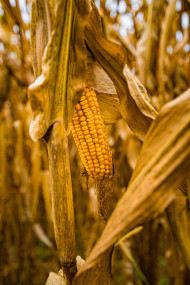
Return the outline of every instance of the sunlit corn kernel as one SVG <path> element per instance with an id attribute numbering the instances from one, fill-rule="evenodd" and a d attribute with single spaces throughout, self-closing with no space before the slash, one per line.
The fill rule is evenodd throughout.
<path id="1" fill-rule="evenodd" d="M 78 115 L 77 117 L 77 110 L 74 110 L 73 116 L 72 119 L 74 119 L 72 120 L 77 119 Z M 79 104 L 79 106 L 80 106 L 80 105 Z"/>
<path id="2" fill-rule="evenodd" d="M 81 96 L 80 101 L 80 106 L 82 101 L 83 102 L 85 99 L 86 101 L 85 92 L 84 95 Z"/>
<path id="3" fill-rule="evenodd" d="M 93 126 L 88 126 L 89 131 L 91 132 L 95 130 L 95 127 Z"/>
<path id="4" fill-rule="evenodd" d="M 100 123 L 99 122 L 96 126 L 96 129 L 101 131 L 102 132 L 101 128 L 102 130 L 102 127 Z M 100 133 L 99 131 L 98 133 Z"/>
<path id="5" fill-rule="evenodd" d="M 101 129 L 97 129 L 97 133 L 99 134 L 103 131 Z M 82 117 L 81 116 L 81 118 L 82 118 Z"/>
<path id="6" fill-rule="evenodd" d="M 89 135 L 85 135 L 85 139 L 87 140 L 88 139 L 92 137 Z"/>
<path id="7" fill-rule="evenodd" d="M 86 159 L 89 160 L 91 159 L 91 156 L 90 155 L 86 155 Z"/>
<path id="8" fill-rule="evenodd" d="M 102 157 L 100 157 L 98 158 L 99 162 L 103 162 L 104 160 L 104 158 Z"/>
<path id="9" fill-rule="evenodd" d="M 105 165 L 109 164 L 109 161 L 108 160 L 104 160 L 104 164 L 107 164 Z"/>
<path id="10" fill-rule="evenodd" d="M 87 125 L 86 121 L 84 121 L 79 124 L 82 126 L 87 126 Z"/>
<path id="11" fill-rule="evenodd" d="M 82 101 L 80 103 L 81 107 L 87 104 L 88 103 L 87 100 Z"/>
<path id="12" fill-rule="evenodd" d="M 94 145 L 88 145 L 89 150 L 91 153 L 95 152 L 95 148 Z"/>
<path id="13" fill-rule="evenodd" d="M 85 116 L 81 116 L 80 119 L 80 121 L 85 121 Z"/>
<path id="14" fill-rule="evenodd" d="M 86 117 L 87 117 L 87 118 L 92 116 L 92 112 L 90 111 L 86 111 L 88 112 L 84 112 Z"/>
<path id="15" fill-rule="evenodd" d="M 86 142 L 81 142 L 81 146 L 86 146 L 87 145 Z"/>
<path id="16" fill-rule="evenodd" d="M 101 151 L 97 151 L 96 154 L 97 156 L 101 156 L 102 155 Z"/>
<path id="17" fill-rule="evenodd" d="M 84 130 L 83 133 L 85 135 L 89 134 L 89 131 L 88 130 Z"/>
<path id="18" fill-rule="evenodd" d="M 98 167 L 97 168 L 100 166 L 98 165 L 100 164 L 96 163 L 95 162 L 94 167 Z"/>
<path id="19" fill-rule="evenodd" d="M 89 107 L 91 107 L 91 111 L 93 106 L 94 106 L 94 102 L 92 101 L 88 103 Z"/>
<path id="20" fill-rule="evenodd" d="M 87 119 L 89 129 L 90 128 L 94 127 L 94 122 L 92 117 L 88 118 Z"/>
<path id="21" fill-rule="evenodd" d="M 106 166 L 102 164 L 101 166 L 100 164 L 100 169 L 104 169 L 105 167 Z"/>
<path id="22" fill-rule="evenodd" d="M 90 112 L 92 115 L 92 111 L 89 109 L 88 104 L 85 104 L 81 106 L 84 113 Z"/>
<path id="23" fill-rule="evenodd" d="M 81 130 L 82 129 L 84 131 L 88 130 L 88 126 L 82 126 Z"/>
<path id="24" fill-rule="evenodd" d="M 111 167 L 109 165 L 105 165 L 105 169 L 107 170 Z"/>
<path id="25" fill-rule="evenodd" d="M 74 115 L 72 119 L 73 127 L 75 127 L 75 124 L 79 123 L 79 119 L 78 114 L 76 118 L 75 119 Z"/>
<path id="26" fill-rule="evenodd" d="M 95 169 L 96 172 L 100 172 L 100 169 L 99 168 L 95 168 Z"/>
<path id="27" fill-rule="evenodd" d="M 80 123 L 78 122 L 79 123 L 75 123 L 75 129 L 79 127 L 80 127 Z"/>
<path id="28" fill-rule="evenodd" d="M 80 109 L 78 112 L 78 116 L 83 116 L 83 113 Z"/>
<path id="29" fill-rule="evenodd" d="M 88 143 L 92 142 L 92 138 L 90 138 L 85 141 Z"/>
<path id="30" fill-rule="evenodd" d="M 81 109 L 80 104 L 76 104 L 76 108 L 75 106 L 76 110 L 80 110 Z"/>
<path id="31" fill-rule="evenodd" d="M 97 147 L 96 149 L 97 153 L 100 152 L 101 154 L 101 148 Z"/>
<path id="32" fill-rule="evenodd" d="M 106 153 L 104 156 L 104 159 L 109 160 L 109 157 Z"/>
<path id="33" fill-rule="evenodd" d="M 93 121 L 92 121 L 87 118 L 87 121 L 86 119 L 88 126 L 88 128 L 92 131 L 96 130 L 95 129 L 95 127 Z"/>
<path id="34" fill-rule="evenodd" d="M 80 140 L 84 139 L 84 135 L 82 134 L 80 135 L 78 135 L 78 139 Z"/>
<path id="35" fill-rule="evenodd" d="M 100 124 L 100 121 L 96 119 L 95 121 L 94 119 L 94 124 L 96 125 Z"/>
<path id="36" fill-rule="evenodd" d="M 110 173 L 110 170 L 105 170 L 106 175 L 107 174 Z"/>
<path id="37" fill-rule="evenodd" d="M 88 90 L 88 92 L 86 92 L 86 96 L 87 98 L 90 97 L 91 99 L 91 94 Z"/>

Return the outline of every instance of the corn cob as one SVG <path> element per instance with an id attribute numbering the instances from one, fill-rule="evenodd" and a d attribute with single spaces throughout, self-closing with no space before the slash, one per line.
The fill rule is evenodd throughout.
<path id="1" fill-rule="evenodd" d="M 85 88 L 81 98 L 75 108 L 71 126 L 72 133 L 80 155 L 82 162 L 88 173 L 91 177 L 100 179 L 112 177 L 113 175 L 112 155 L 109 147 L 108 138 L 107 138 L 104 124 L 100 114 L 98 100 L 97 102 L 96 94 L 94 90 L 90 88 Z"/>

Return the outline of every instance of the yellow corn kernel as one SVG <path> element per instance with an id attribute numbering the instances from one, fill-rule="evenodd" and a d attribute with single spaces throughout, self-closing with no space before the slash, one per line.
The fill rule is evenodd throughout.
<path id="1" fill-rule="evenodd" d="M 90 139 L 86 139 L 87 144 L 88 143 L 92 142 L 92 138 L 88 138 Z"/>
<path id="2" fill-rule="evenodd" d="M 89 135 L 85 135 L 85 139 L 87 140 L 88 139 L 92 137 Z"/>
<path id="3" fill-rule="evenodd" d="M 76 110 L 80 110 L 81 109 L 80 104 L 77 104 L 75 108 Z"/>
<path id="4" fill-rule="evenodd" d="M 83 113 L 80 109 L 78 112 L 78 116 L 83 116 Z"/>
<path id="5" fill-rule="evenodd" d="M 88 130 L 84 130 L 83 133 L 85 135 L 89 134 L 89 131 Z"/>
<path id="6" fill-rule="evenodd" d="M 86 120 L 85 116 L 81 116 L 80 119 L 80 121 L 85 121 Z"/>
<path id="7" fill-rule="evenodd" d="M 82 126 L 82 129 L 83 131 L 88 130 L 88 126 L 86 125 L 87 126 Z"/>
<path id="8" fill-rule="evenodd" d="M 83 112 L 87 112 L 85 113 L 90 112 L 89 114 L 91 114 L 91 112 L 89 108 L 88 109 L 88 104 L 85 104 L 82 106 Z"/>

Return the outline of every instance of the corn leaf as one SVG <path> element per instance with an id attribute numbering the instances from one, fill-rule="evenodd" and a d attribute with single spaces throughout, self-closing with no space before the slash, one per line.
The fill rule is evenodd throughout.
<path id="1" fill-rule="evenodd" d="M 179 190 L 179 193 L 176 199 L 171 203 L 167 209 L 167 214 L 168 218 L 171 228 L 172 232 L 177 243 L 179 248 L 180 248 L 182 254 L 185 262 L 190 270 L 190 212 L 188 208 L 188 198 L 182 194 Z"/>
<path id="2" fill-rule="evenodd" d="M 35 141 L 43 137 L 46 133 L 48 128 L 56 121 L 63 121 L 67 131 L 71 118 L 73 109 L 81 94 L 85 86 L 86 52 L 83 33 L 86 15 L 88 15 L 88 2 L 85 0 L 82 6 L 78 1 L 70 0 L 72 1 L 60 0 L 56 1 L 54 5 L 51 1 L 48 9 L 45 0 L 35 0 L 32 9 L 31 41 L 32 41 L 34 64 L 34 69 L 37 77 L 34 83 L 29 86 L 29 97 L 31 106 L 33 113 L 33 118 L 30 127 L 30 136 Z"/>
<path id="3" fill-rule="evenodd" d="M 94 5 L 88 21 L 86 25 L 85 32 L 85 40 L 90 51 L 94 57 L 105 71 L 113 82 L 118 96 L 120 101 L 121 111 L 121 116 L 125 119 L 129 126 L 136 135 L 143 141 L 147 132 L 152 121 L 157 115 L 156 111 L 149 102 L 147 93 L 135 76 L 132 75 L 125 63 L 125 56 L 126 58 L 125 50 L 123 47 L 113 42 L 108 41 L 105 37 L 103 33 L 102 28 L 101 18 L 96 7 Z M 106 91 L 106 85 L 105 87 L 105 93 Z"/>
<path id="4" fill-rule="evenodd" d="M 119 99 L 116 92 L 115 87 L 111 79 L 97 61 L 88 53 L 87 63 L 86 78 L 86 86 L 88 86 L 92 88 L 96 91 L 97 98 L 99 103 L 101 116 L 104 122 L 104 124 L 112 124 L 116 122 L 117 120 L 121 118 L 121 113 Z"/>
<path id="5" fill-rule="evenodd" d="M 83 284 L 84 280 L 93 280 L 93 268 L 97 267 L 101 258 L 105 257 L 107 251 L 109 253 L 114 244 L 128 232 L 135 227 L 159 215 L 172 201 L 175 197 L 175 189 L 189 176 L 190 162 L 189 158 L 190 148 L 190 130 L 189 126 L 190 118 L 190 107 L 189 103 L 190 97 L 190 88 L 185 92 L 180 97 L 164 106 L 156 119 L 152 124 L 148 132 L 140 154 L 138 162 L 133 174 L 126 192 L 118 203 L 110 218 L 107 223 L 102 235 L 87 259 L 85 264 L 75 278 L 74 284 Z M 90 284 L 102 284 L 93 282 Z"/>

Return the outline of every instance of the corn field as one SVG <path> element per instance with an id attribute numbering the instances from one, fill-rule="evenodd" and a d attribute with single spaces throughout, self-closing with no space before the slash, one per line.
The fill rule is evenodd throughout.
<path id="1" fill-rule="evenodd" d="M 0 0 L 0 285 L 185 285 L 190 284 L 190 25 L 190 0 L 184 0 L 29 0 Z"/>

